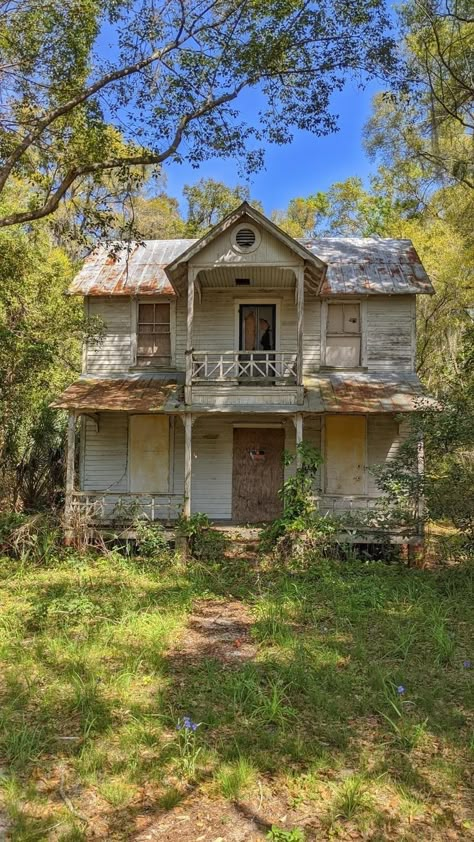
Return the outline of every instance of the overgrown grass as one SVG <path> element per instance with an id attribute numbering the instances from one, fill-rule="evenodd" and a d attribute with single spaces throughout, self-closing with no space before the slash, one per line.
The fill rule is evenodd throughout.
<path id="1" fill-rule="evenodd" d="M 41 568 L 4 559 L 0 563 L 0 650 L 1 684 L 0 739 L 1 792 L 11 840 L 87 839 L 99 822 L 107 839 L 132 839 L 140 815 L 152 809 L 168 817 L 184 801 L 204 796 L 223 803 L 247 801 L 270 826 L 291 815 L 281 833 L 304 826 L 304 839 L 349 838 L 357 828 L 373 840 L 391 838 L 407 840 L 469 834 L 471 799 L 467 786 L 474 758 L 472 728 L 474 659 L 472 625 L 474 570 L 469 565 L 433 570 L 413 570 L 381 563 L 316 563 L 303 573 L 257 570 L 241 561 L 160 571 L 150 562 L 126 560 L 117 555 L 108 558 L 68 557 Z M 178 643 L 194 598 L 230 597 L 244 600 L 254 616 L 253 636 L 259 651 L 254 661 L 224 665 L 211 657 L 181 659 Z M 187 715 L 200 725 L 184 755 L 178 722 Z"/>

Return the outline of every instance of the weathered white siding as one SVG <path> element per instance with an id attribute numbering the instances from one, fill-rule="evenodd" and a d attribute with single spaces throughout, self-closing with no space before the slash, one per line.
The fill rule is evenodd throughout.
<path id="1" fill-rule="evenodd" d="M 131 364 L 131 300 L 127 298 L 103 298 L 89 297 L 88 312 L 90 317 L 97 316 L 101 318 L 106 326 L 103 338 L 100 343 L 88 342 L 85 357 L 86 374 L 114 374 L 128 371 Z"/>
<path id="2" fill-rule="evenodd" d="M 81 488 L 86 491 L 106 490 L 127 492 L 128 488 L 128 468 L 127 464 L 128 438 L 128 416 L 124 413 L 100 413 L 98 431 L 93 420 L 86 417 L 83 423 L 82 441 Z"/>
<path id="3" fill-rule="evenodd" d="M 294 298 L 294 290 L 245 290 L 238 293 L 234 289 L 222 290 L 208 290 L 204 289 L 201 303 L 196 296 L 195 305 L 193 335 L 193 346 L 196 351 L 224 352 L 238 350 L 238 331 L 237 310 L 239 302 L 277 303 L 277 350 L 284 352 L 296 352 L 297 343 L 296 334 L 296 308 Z"/>
<path id="4" fill-rule="evenodd" d="M 367 363 L 369 370 L 385 370 L 390 371 L 413 370 L 414 362 L 415 322 L 415 296 L 390 296 L 369 296 L 367 302 Z"/>
<path id="5" fill-rule="evenodd" d="M 320 365 L 321 323 L 321 307 L 319 299 L 309 294 L 305 294 L 304 305 L 304 332 L 303 355 L 303 370 L 304 374 L 309 374 L 318 370 Z"/>
<path id="6" fill-rule="evenodd" d="M 296 386 L 262 386 L 246 384 L 231 385 L 219 384 L 210 385 L 195 384 L 192 389 L 192 403 L 197 406 L 202 405 L 214 408 L 221 406 L 248 406 L 253 407 L 257 405 L 272 412 L 272 407 L 288 406 L 297 404 L 298 392 Z"/>
<path id="7" fill-rule="evenodd" d="M 374 466 L 385 464 L 396 456 L 402 442 L 406 439 L 408 432 L 408 424 L 405 420 L 401 425 L 392 415 L 368 415 L 368 421 L 367 436 L 368 440 L 367 447 L 368 476 L 367 481 L 367 488 L 369 496 L 381 497 L 381 492 L 376 483 L 376 479 L 369 469 Z"/>
<path id="8" fill-rule="evenodd" d="M 250 290 L 238 293 L 233 289 L 215 290 L 204 289 L 201 303 L 196 296 L 193 343 L 195 350 L 218 352 L 235 350 L 237 346 L 236 306 L 239 301 L 277 302 L 277 351 L 296 353 L 296 309 L 293 289 L 267 290 Z M 367 299 L 367 321 L 366 328 L 367 363 L 369 370 L 413 370 L 415 338 L 415 309 L 414 296 L 374 296 Z M 90 316 L 99 316 L 105 324 L 104 338 L 98 343 L 89 342 L 85 354 L 85 374 L 111 374 L 126 373 L 132 364 L 131 312 L 132 302 L 128 299 L 90 297 L 88 306 Z M 319 300 L 307 294 L 305 298 L 304 337 L 304 373 L 309 374 L 318 370 L 320 364 L 321 342 L 321 306 Z M 183 371 L 185 365 L 186 327 L 186 300 L 181 296 L 176 302 L 176 368 Z"/>
<path id="9" fill-rule="evenodd" d="M 275 237 L 252 221 L 242 217 L 236 225 L 223 232 L 197 254 L 189 263 L 195 266 L 205 266 L 217 264 L 237 263 L 241 265 L 262 264 L 284 266 L 302 265 L 303 261 L 294 252 Z M 253 229 L 258 229 L 260 236 L 260 242 L 257 248 L 247 253 L 238 253 L 232 246 L 232 230 L 243 225 L 248 221 Z"/>
<path id="10" fill-rule="evenodd" d="M 236 423 L 263 426 L 282 422 L 275 416 L 236 415 L 199 417 L 194 424 L 192 445 L 193 459 L 192 510 L 204 512 L 214 519 L 230 519 L 232 515 L 232 482 L 233 428 Z M 128 492 L 128 419 L 125 413 L 102 413 L 99 419 L 99 431 L 91 419 L 85 418 L 82 437 L 81 488 L 86 491 Z M 394 456 L 408 432 L 408 422 L 399 425 L 392 415 L 370 415 L 367 424 L 367 467 L 385 463 Z M 170 493 L 184 494 L 184 429 L 180 417 L 174 420 L 174 449 L 171 455 L 172 465 Z M 374 476 L 367 469 L 367 494 L 362 498 L 323 496 L 322 509 L 329 511 L 365 505 L 365 497 L 376 499 L 380 494 Z M 321 417 L 315 415 L 304 418 L 304 440 L 321 450 Z M 291 418 L 283 420 L 285 432 L 285 448 L 295 454 L 295 429 Z M 321 472 L 318 473 L 314 486 L 315 493 L 319 492 L 321 485 Z M 285 477 L 290 476 L 294 471 L 294 464 L 285 469 Z"/>

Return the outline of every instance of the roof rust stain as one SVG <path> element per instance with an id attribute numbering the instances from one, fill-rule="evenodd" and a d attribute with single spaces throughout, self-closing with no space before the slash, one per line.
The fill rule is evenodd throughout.
<path id="1" fill-rule="evenodd" d="M 165 269 L 172 259 L 183 252 L 188 243 L 195 241 L 183 240 L 166 240 L 162 241 L 148 241 L 138 244 L 118 244 L 112 249 L 100 244 L 85 260 L 82 268 L 73 280 L 68 293 L 92 296 L 121 296 L 157 294 L 171 296 L 175 295 L 173 288 L 166 274 Z"/>
<path id="2" fill-rule="evenodd" d="M 346 373 L 324 373 L 309 379 L 305 383 L 309 407 L 315 410 L 318 404 L 322 407 L 322 411 L 328 413 L 401 413 L 427 409 L 438 409 L 439 405 L 434 399 L 425 395 L 421 384 L 416 375 L 412 374 L 407 375 L 356 373 L 344 372 Z"/>
<path id="3" fill-rule="evenodd" d="M 114 379 L 79 380 L 71 385 L 50 405 L 54 408 L 67 409 L 82 411 L 125 411 L 150 412 L 163 410 L 168 402 L 172 403 L 180 400 L 182 389 L 172 380 L 162 381 L 155 378 Z"/>
<path id="4" fill-rule="evenodd" d="M 347 294 L 432 294 L 434 291 L 429 278 L 411 241 L 399 239 L 324 237 L 316 239 L 297 241 L 326 264 L 327 268 L 321 290 L 323 296 Z M 166 268 L 197 241 L 189 239 L 173 240 L 146 241 L 139 244 L 116 244 L 113 251 L 104 245 L 99 246 L 85 261 L 83 267 L 70 286 L 69 293 L 92 296 L 176 295 L 166 273 Z"/>

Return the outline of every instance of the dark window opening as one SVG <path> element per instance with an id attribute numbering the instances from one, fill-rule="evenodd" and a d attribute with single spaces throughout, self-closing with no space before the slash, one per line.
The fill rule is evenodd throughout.
<path id="1" fill-rule="evenodd" d="M 275 351 L 276 345 L 275 329 L 276 325 L 276 306 L 267 304 L 241 304 L 239 315 L 239 347 L 240 353 L 239 358 L 240 362 L 239 377 L 244 378 L 275 378 L 277 374 L 274 354 L 268 352 Z"/>

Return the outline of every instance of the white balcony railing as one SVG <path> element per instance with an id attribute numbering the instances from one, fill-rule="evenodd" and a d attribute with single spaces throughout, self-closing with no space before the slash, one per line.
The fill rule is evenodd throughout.
<path id="1" fill-rule="evenodd" d="M 194 351 L 192 355 L 192 381 L 196 381 L 257 380 L 283 381 L 295 383 L 297 375 L 297 352 L 257 351 L 232 351 L 222 352 Z"/>

